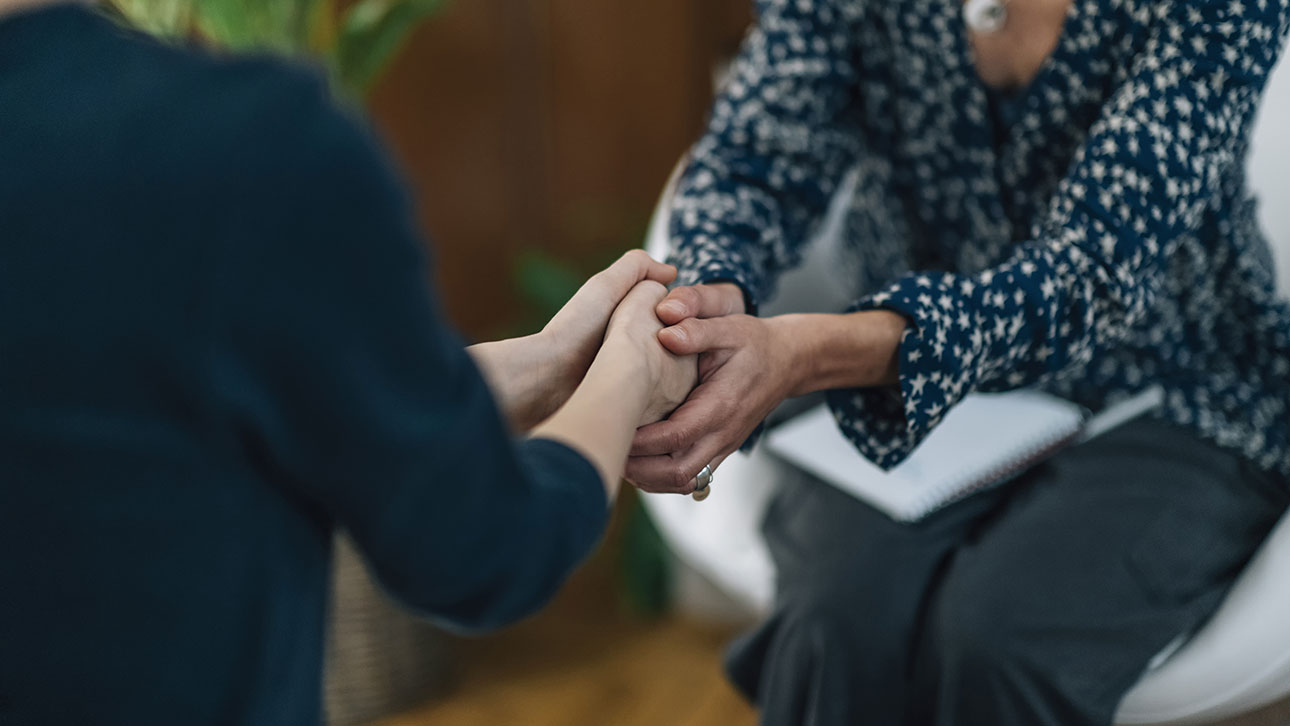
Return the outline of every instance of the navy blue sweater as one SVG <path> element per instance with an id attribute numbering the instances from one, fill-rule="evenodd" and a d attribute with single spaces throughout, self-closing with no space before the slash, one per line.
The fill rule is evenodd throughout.
<path id="1" fill-rule="evenodd" d="M 317 724 L 321 719 L 321 658 L 331 542 L 336 527 L 350 531 L 386 588 L 411 606 L 459 627 L 487 628 L 515 620 L 542 605 L 603 532 L 607 505 L 597 473 L 583 457 L 552 441 L 513 443 L 480 375 L 436 307 L 424 255 L 404 193 L 367 130 L 331 106 L 324 84 L 310 75 L 267 60 L 230 60 L 169 48 L 126 32 L 81 7 L 61 6 L 0 20 L 0 724 Z"/>

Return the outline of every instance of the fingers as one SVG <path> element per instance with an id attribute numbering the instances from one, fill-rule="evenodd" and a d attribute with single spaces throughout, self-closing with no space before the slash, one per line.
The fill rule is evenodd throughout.
<path id="1" fill-rule="evenodd" d="M 627 463 L 625 478 L 644 491 L 687 494 L 693 492 L 697 485 L 695 478 L 704 467 L 712 465 L 715 471 L 714 462 L 724 458 L 729 452 L 723 451 L 721 441 L 716 435 L 702 438 L 695 446 L 679 453 L 654 456 L 630 457 Z"/>
<path id="2" fill-rule="evenodd" d="M 612 309 L 603 340 L 615 339 L 632 340 L 637 348 L 651 338 L 655 339 L 662 326 L 653 311 L 658 302 L 666 295 L 666 289 L 662 284 L 652 280 L 643 280 L 637 284 L 616 302 Z"/>
<path id="3" fill-rule="evenodd" d="M 729 283 L 688 286 L 674 289 L 659 306 L 656 312 L 664 323 L 674 325 L 688 318 L 711 318 L 745 312 L 742 293 L 737 286 Z"/>
<path id="4" fill-rule="evenodd" d="M 603 333 L 604 326 L 614 311 L 640 282 L 649 282 L 655 286 L 651 291 L 659 290 L 659 300 L 666 294 L 666 289 L 661 286 L 675 278 L 676 268 L 655 261 L 642 250 L 632 250 L 625 254 L 615 263 L 593 276 L 578 290 L 553 321 L 572 329 L 572 336 L 577 338 L 583 335 L 597 335 Z"/>
<path id="5" fill-rule="evenodd" d="M 700 394 L 690 398 L 667 419 L 641 427 L 637 430 L 629 456 L 636 457 L 658 456 L 689 449 L 712 428 L 712 408 L 703 402 L 704 395 Z"/>
<path id="6" fill-rule="evenodd" d="M 678 272 L 677 268 L 673 265 L 653 260 L 648 254 L 643 251 L 638 251 L 650 262 L 646 265 L 646 269 L 644 278 L 665 285 L 672 283 L 676 279 Z"/>
<path id="7" fill-rule="evenodd" d="M 582 308 L 599 311 L 607 317 L 628 295 L 640 282 L 650 282 L 666 292 L 661 286 L 671 282 L 676 276 L 676 268 L 654 261 L 644 250 L 630 250 L 615 263 L 594 276 L 581 288 L 575 298 Z"/>
<path id="8" fill-rule="evenodd" d="M 740 340 L 737 329 L 741 318 L 729 317 L 707 318 L 688 318 L 659 332 L 659 340 L 662 345 L 675 355 L 685 356 L 707 352 L 718 349 L 736 347 Z"/>
<path id="9" fill-rule="evenodd" d="M 645 280 L 650 280 L 664 285 L 673 281 L 677 273 L 676 267 L 656 261 L 643 250 L 635 249 L 627 252 L 601 274 L 620 297 L 624 295 L 638 283 Z"/>
<path id="10" fill-rule="evenodd" d="M 626 294 L 621 302 L 621 306 L 634 310 L 640 307 L 642 313 L 652 310 L 667 294 L 667 290 L 662 283 L 652 280 L 646 279 L 635 284 Z"/>
<path id="11" fill-rule="evenodd" d="M 710 463 L 711 471 L 715 474 L 721 465 L 728 457 L 734 453 L 734 451 L 730 451 L 719 455 Z"/>

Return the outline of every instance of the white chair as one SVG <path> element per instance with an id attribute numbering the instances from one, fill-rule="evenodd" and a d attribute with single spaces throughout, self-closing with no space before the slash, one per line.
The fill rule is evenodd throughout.
<path id="1" fill-rule="evenodd" d="M 1198 633 L 1161 653 L 1122 702 L 1116 720 L 1123 726 L 1178 726 L 1208 724 L 1261 708 L 1290 695 L 1290 517 L 1286 516 L 1246 569 L 1214 618 Z M 702 505 L 684 497 L 647 495 L 643 501 L 692 582 L 697 577 L 713 586 L 729 605 L 754 616 L 768 613 L 773 601 L 775 573 L 759 527 L 774 488 L 787 477 L 802 476 L 800 471 L 758 450 L 750 456 L 736 454 L 724 462 L 711 495 Z M 1278 202 L 1290 195 L 1290 136 L 1282 131 L 1290 127 L 1290 61 L 1274 73 L 1255 133 L 1250 168 L 1251 182 L 1262 198 L 1261 219 L 1277 254 L 1282 291 L 1290 294 L 1290 205 Z M 764 315 L 792 311 L 836 311 L 846 303 L 846 292 L 830 273 L 840 252 L 837 240 L 845 200 L 851 191 L 845 183 L 802 268 L 785 276 L 776 298 L 763 305 Z M 675 179 L 675 173 L 656 208 L 646 247 L 656 257 L 667 255 L 667 209 Z M 711 605 L 694 609 L 712 612 Z"/>

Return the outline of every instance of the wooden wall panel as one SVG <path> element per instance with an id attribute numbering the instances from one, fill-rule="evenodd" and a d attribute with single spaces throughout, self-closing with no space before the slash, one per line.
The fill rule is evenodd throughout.
<path id="1" fill-rule="evenodd" d="M 375 117 L 415 190 L 424 229 L 434 238 L 437 273 L 450 316 L 472 337 L 488 337 L 515 319 L 519 302 L 511 287 L 511 262 L 522 250 L 541 250 L 560 258 L 588 261 L 637 243 L 656 195 L 673 163 L 699 132 L 710 98 L 711 64 L 733 51 L 749 18 L 749 0 L 455 0 L 417 36 L 374 96 Z"/>

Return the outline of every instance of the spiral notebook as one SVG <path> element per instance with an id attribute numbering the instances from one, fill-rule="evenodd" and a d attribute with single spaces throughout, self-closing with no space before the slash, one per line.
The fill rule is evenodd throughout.
<path id="1" fill-rule="evenodd" d="M 865 459 L 842 434 L 827 406 L 820 405 L 772 430 L 765 441 L 768 449 L 774 454 L 886 513 L 896 521 L 912 522 L 973 493 L 1007 481 L 1069 444 L 1113 427 L 1159 405 L 1160 394 L 1156 388 L 1091 416 L 1086 409 L 1063 399 L 1035 391 L 1016 391 L 998 394 L 971 394 L 951 410 L 940 424 L 905 461 L 887 472 Z"/>

